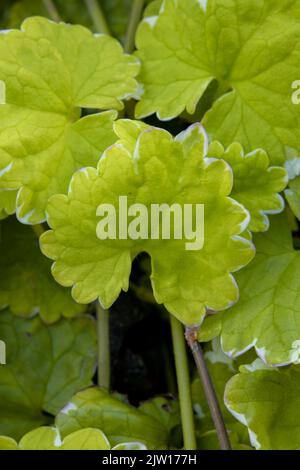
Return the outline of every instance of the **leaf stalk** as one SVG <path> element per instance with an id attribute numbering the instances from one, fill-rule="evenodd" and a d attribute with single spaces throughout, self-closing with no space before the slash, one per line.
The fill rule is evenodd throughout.
<path id="1" fill-rule="evenodd" d="M 186 327 L 185 331 L 185 335 L 187 342 L 191 349 L 198 372 L 201 380 L 207 401 L 211 414 L 216 430 L 221 449 L 224 450 L 231 450 L 231 445 L 227 431 L 218 400 L 210 375 L 206 365 L 202 349 L 200 344 L 197 339 L 198 327 Z"/>
<path id="2" fill-rule="evenodd" d="M 43 3 L 51 19 L 56 22 L 60 22 L 61 20 L 61 18 L 57 9 L 53 1 L 51 0 L 43 0 Z"/>
<path id="3" fill-rule="evenodd" d="M 97 359 L 98 367 L 97 372 L 98 386 L 103 388 L 110 389 L 110 338 L 109 317 L 110 315 L 108 310 L 103 309 L 98 300 L 96 304 L 97 324 Z"/>
<path id="4" fill-rule="evenodd" d="M 104 34 L 111 35 L 111 32 L 108 25 L 104 14 L 102 9 L 97 0 L 85 0 L 86 6 L 89 12 L 90 16 L 93 21 L 95 28 L 98 33 L 102 33 Z"/>
<path id="5" fill-rule="evenodd" d="M 191 395 L 191 391 L 187 352 L 182 324 L 172 315 L 170 315 L 170 320 L 174 354 L 177 380 L 180 406 L 181 418 L 183 434 L 184 446 L 185 450 L 196 450 L 197 448 L 195 433 L 195 428 L 193 408 Z"/>
<path id="6" fill-rule="evenodd" d="M 134 52 L 135 46 L 135 36 L 138 25 L 142 16 L 145 1 L 143 0 L 134 0 L 130 16 L 127 30 L 126 34 L 125 47 L 124 45 L 125 52 L 130 53 Z"/>
<path id="7" fill-rule="evenodd" d="M 38 225 L 33 225 L 31 226 L 33 231 L 38 239 L 39 239 L 41 235 L 45 232 L 45 230 L 42 224 L 36 224 Z"/>

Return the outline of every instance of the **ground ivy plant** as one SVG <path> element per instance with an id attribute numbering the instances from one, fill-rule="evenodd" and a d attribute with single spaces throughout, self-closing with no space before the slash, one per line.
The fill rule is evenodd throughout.
<path id="1" fill-rule="evenodd" d="M 256 450 L 300 449 L 299 387 L 300 339 L 300 235 L 300 108 L 298 84 L 300 79 L 300 0 L 204 0 L 48 1 L 6 0 L 0 18 L 0 216 L 0 450 L 194 450 L 211 449 Z M 181 215 L 196 206 L 196 224 L 185 224 L 179 235 L 176 209 Z M 153 206 L 163 208 L 161 214 L 152 225 Z M 165 215 L 169 213 L 170 233 L 164 232 Z"/>

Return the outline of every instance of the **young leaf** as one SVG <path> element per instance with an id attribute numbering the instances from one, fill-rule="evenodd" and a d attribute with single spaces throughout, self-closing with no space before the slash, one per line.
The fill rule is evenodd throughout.
<path id="1" fill-rule="evenodd" d="M 300 438 L 300 420 L 299 416 L 300 402 L 300 373 L 299 368 L 294 366 L 282 369 L 266 368 L 258 359 L 253 365 L 241 367 L 240 373 L 232 378 L 226 386 L 225 399 L 226 404 L 231 413 L 243 424 L 248 427 L 249 435 L 252 444 L 256 449 L 265 450 L 298 450 Z"/>
<path id="2" fill-rule="evenodd" d="M 167 430 L 160 422 L 131 406 L 108 394 L 105 390 L 97 388 L 91 388 L 80 392 L 74 396 L 61 412 L 56 416 L 56 424 L 60 432 L 63 437 L 78 430 L 90 427 L 102 430 L 106 435 L 112 445 L 116 445 L 120 443 L 138 441 L 147 445 L 149 449 L 166 448 L 167 438 Z"/>
<path id="3" fill-rule="evenodd" d="M 0 189 L 19 189 L 17 201 L 17 217 L 24 223 L 36 224 L 45 220 L 45 208 L 49 197 L 53 194 L 66 192 L 71 177 L 74 171 L 86 165 L 95 165 L 104 149 L 116 140 L 111 125 L 117 114 L 113 111 L 86 116 L 80 120 L 81 108 L 122 109 L 122 99 L 129 97 L 136 91 L 137 84 L 134 78 L 138 71 L 139 65 L 136 59 L 124 54 L 118 42 L 105 35 L 95 36 L 83 27 L 54 23 L 44 18 L 30 18 L 24 22 L 20 31 L 14 30 L 0 36 L 0 74 L 6 88 L 6 101 L 0 109 Z"/>
<path id="4" fill-rule="evenodd" d="M 0 323 L 1 339 L 6 342 L 7 358 L 7 365 L 0 367 L 0 433 L 18 439 L 22 437 L 25 433 L 39 426 L 50 423 L 52 419 L 49 414 L 55 415 L 77 391 L 90 385 L 94 370 L 96 346 L 96 336 L 94 323 L 90 317 L 84 317 L 73 320 L 63 320 L 51 326 L 45 326 L 38 317 L 31 320 L 18 319 L 7 311 L 0 314 Z"/>
<path id="5" fill-rule="evenodd" d="M 250 213 L 251 219 L 248 229 L 254 232 L 263 232 L 269 230 L 269 220 L 266 214 L 275 214 L 281 212 L 284 208 L 284 200 L 278 193 L 284 190 L 288 181 L 288 177 L 286 171 L 280 167 L 270 167 L 268 155 L 261 149 L 256 150 L 246 155 L 241 145 L 237 143 L 233 143 L 225 150 L 221 144 L 215 141 L 209 147 L 208 156 L 223 159 L 231 166 L 234 175 L 233 184 L 232 197 L 242 204 Z"/>
<path id="6" fill-rule="evenodd" d="M 52 323 L 58 320 L 61 316 L 70 317 L 76 316 L 83 311 L 84 307 L 76 303 L 72 298 L 69 290 L 61 287 L 54 281 L 50 270 L 51 264 L 40 252 L 38 240 L 32 229 L 18 223 L 14 218 L 3 221 L 0 226 L 1 232 L 1 248 L 2 252 L 0 260 L 0 309 L 9 306 L 12 313 L 20 316 L 29 317 L 38 312 L 43 320 L 48 323 Z"/>
<path id="7" fill-rule="evenodd" d="M 299 362 L 300 354 L 300 306 L 298 293 L 300 288 L 300 253 L 293 249 L 291 237 L 287 221 L 284 216 L 272 218 L 271 228 L 269 232 L 255 236 L 254 240 L 257 250 L 257 254 L 253 262 L 242 272 L 238 274 L 237 278 L 240 288 L 240 302 L 222 316 L 222 331 L 221 336 L 223 350 L 232 357 L 236 357 L 254 346 L 259 356 L 266 362 L 272 365 L 279 365 Z"/>
<path id="8" fill-rule="evenodd" d="M 249 214 L 241 205 L 229 197 L 232 187 L 232 172 L 223 160 L 205 158 L 206 138 L 201 125 L 194 125 L 174 139 L 168 132 L 155 128 L 145 128 L 143 124 L 129 122 L 125 120 L 117 123 L 115 130 L 120 137 L 119 141 L 105 152 L 105 157 L 101 158 L 97 169 L 88 168 L 75 174 L 72 179 L 68 196 L 60 195 L 52 197 L 47 208 L 49 225 L 53 230 L 45 233 L 41 238 L 41 246 L 44 254 L 55 260 L 52 270 L 55 279 L 64 286 L 73 286 L 72 295 L 78 302 L 89 303 L 98 297 L 104 308 L 109 308 L 122 290 L 127 291 L 132 260 L 138 253 L 146 252 L 152 257 L 152 269 L 151 280 L 156 301 L 162 304 L 183 322 L 190 325 L 201 323 L 207 307 L 217 311 L 231 306 L 238 299 L 238 288 L 231 273 L 240 269 L 252 259 L 254 252 L 251 242 L 240 237 L 249 223 Z M 113 204 L 119 217 L 119 196 L 127 196 L 128 207 L 135 203 L 145 205 L 149 214 L 153 204 L 177 204 L 183 209 L 185 204 L 204 204 L 205 218 L 204 247 L 193 251 L 186 249 L 187 237 L 182 233 L 183 239 L 173 239 L 170 231 L 170 239 L 162 239 L 162 220 L 155 227 L 160 229 L 159 239 L 147 238 L 106 240 L 97 238 L 96 228 L 100 219 L 95 215 L 100 204 Z M 151 232 L 148 226 L 146 237 Z"/>
<path id="9" fill-rule="evenodd" d="M 204 124 L 212 138 L 227 146 L 236 141 L 241 143 L 247 152 L 257 148 L 264 148 L 268 153 L 272 163 L 282 163 L 288 151 L 294 153 L 300 150 L 300 108 L 292 103 L 292 81 L 298 79 L 300 23 L 300 6 L 298 0 L 208 0 L 204 3 L 197 0 L 165 0 L 158 16 L 147 18 L 140 24 L 136 41 L 142 68 L 140 78 L 145 90 L 136 110 L 137 117 L 141 118 L 157 112 L 159 119 L 167 120 L 179 115 L 186 109 L 190 114 L 194 114 L 198 102 L 213 80 L 217 80 L 219 87 L 214 105 L 204 118 Z"/>

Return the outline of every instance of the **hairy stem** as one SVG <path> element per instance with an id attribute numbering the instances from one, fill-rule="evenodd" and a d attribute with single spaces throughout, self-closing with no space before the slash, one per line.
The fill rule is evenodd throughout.
<path id="1" fill-rule="evenodd" d="M 40 237 L 45 231 L 45 230 L 42 224 L 36 224 L 38 225 L 33 225 L 31 226 L 33 231 L 37 237 L 37 238 L 41 238 Z"/>
<path id="2" fill-rule="evenodd" d="M 104 14 L 102 9 L 97 0 L 85 0 L 86 5 L 95 27 L 98 33 L 102 33 L 104 34 L 111 35 L 111 33 L 109 28 Z"/>
<path id="3" fill-rule="evenodd" d="M 139 24 L 142 14 L 144 6 L 145 1 L 143 0 L 134 0 L 129 20 L 128 29 L 127 29 L 125 45 L 125 50 L 127 53 L 131 53 L 134 51 L 135 45 L 135 36 L 138 24 Z"/>
<path id="4" fill-rule="evenodd" d="M 197 446 L 196 443 L 194 418 L 192 402 L 187 353 L 182 324 L 172 315 L 170 315 L 170 320 L 174 353 L 177 380 L 180 405 L 182 426 L 183 432 L 184 446 L 185 450 L 196 450 Z"/>
<path id="5" fill-rule="evenodd" d="M 51 0 L 43 0 L 43 3 L 51 19 L 56 22 L 60 22 L 61 20 L 61 18 L 55 5 L 53 1 Z"/>
<path id="6" fill-rule="evenodd" d="M 202 349 L 197 339 L 197 334 L 198 328 L 186 328 L 186 339 L 191 349 L 196 365 L 203 387 L 211 414 L 217 433 L 221 449 L 224 450 L 231 450 L 231 446 L 230 442 L 221 411 L 216 394 L 211 378 L 206 365 Z"/>
<path id="7" fill-rule="evenodd" d="M 102 308 L 98 300 L 96 304 L 97 320 L 97 337 L 98 343 L 97 348 L 98 370 L 97 374 L 98 380 L 98 386 L 105 388 L 109 390 L 110 386 L 110 357 L 109 320 L 109 311 Z"/>

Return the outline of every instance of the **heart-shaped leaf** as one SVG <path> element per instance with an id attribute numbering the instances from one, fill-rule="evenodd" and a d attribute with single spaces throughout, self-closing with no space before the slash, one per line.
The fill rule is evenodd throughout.
<path id="1" fill-rule="evenodd" d="M 214 104 L 204 119 L 204 124 L 212 138 L 227 146 L 236 141 L 242 143 L 247 153 L 259 147 L 267 151 L 272 163 L 282 163 L 287 155 L 296 155 L 300 148 L 300 107 L 293 104 L 292 96 L 293 92 L 292 83 L 299 78 L 300 3 L 296 0 L 208 0 L 204 2 L 197 0 L 165 0 L 158 16 L 148 17 L 141 23 L 137 35 L 138 56 L 142 63 L 140 79 L 144 87 L 144 94 L 136 110 L 137 117 L 141 118 L 157 112 L 159 119 L 167 120 L 179 115 L 186 109 L 192 115 L 200 99 L 214 80 L 218 82 Z"/>
<path id="2" fill-rule="evenodd" d="M 117 41 L 105 35 L 96 36 L 83 27 L 55 23 L 43 18 L 36 17 L 25 20 L 20 31 L 14 30 L 0 36 L 0 75 L 5 87 L 5 99 L 0 108 L 0 188 L 19 190 L 17 200 L 17 217 L 24 223 L 36 224 L 45 220 L 45 208 L 49 197 L 53 194 L 66 192 L 73 172 L 86 165 L 95 165 L 104 149 L 116 140 L 111 125 L 117 114 L 112 111 L 86 116 L 80 119 L 81 108 L 122 109 L 122 100 L 135 93 L 137 84 L 134 78 L 138 71 L 139 65 L 136 59 L 123 53 Z"/>
<path id="3" fill-rule="evenodd" d="M 238 288 L 231 273 L 240 269 L 252 259 L 254 252 L 251 242 L 241 237 L 249 222 L 249 214 L 239 203 L 228 197 L 232 189 L 232 171 L 223 160 L 205 158 L 206 148 L 206 136 L 201 125 L 194 125 L 174 139 L 167 131 L 124 120 L 117 123 L 114 130 L 121 139 L 108 149 L 100 160 L 97 169 L 88 168 L 73 175 L 68 196 L 60 195 L 52 197 L 47 208 L 49 225 L 54 230 L 44 233 L 40 240 L 43 254 L 55 260 L 52 270 L 55 279 L 64 286 L 73 286 L 72 294 L 79 303 L 88 303 L 98 298 L 105 308 L 110 307 L 122 289 L 127 291 L 132 261 L 140 252 L 147 252 L 152 259 L 152 270 L 151 279 L 155 298 L 183 322 L 190 325 L 201 323 L 207 307 L 217 311 L 226 308 L 238 300 Z M 197 226 L 204 231 L 204 245 L 201 249 L 199 238 L 196 249 L 189 250 L 190 237 L 181 231 L 181 240 L 171 233 L 175 223 L 170 218 L 169 237 L 163 236 L 163 222 L 151 217 L 152 209 L 163 204 L 169 208 L 175 205 L 183 215 L 186 206 L 204 205 L 204 224 L 197 219 Z M 125 234 L 125 239 L 116 234 L 116 239 L 100 239 L 97 234 L 99 219 L 97 215 L 98 207 L 107 204 L 113 207 L 118 218 L 125 216 L 119 198 L 126 198 L 128 207 L 143 207 L 150 219 L 150 223 L 139 223 L 138 235 Z"/>

